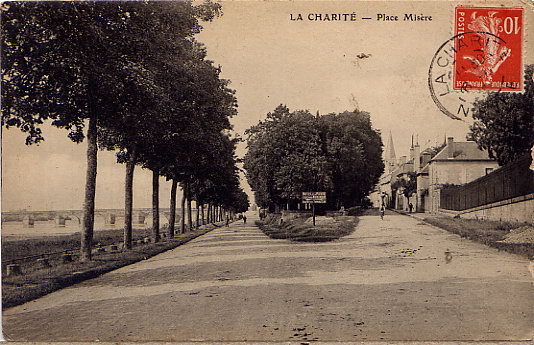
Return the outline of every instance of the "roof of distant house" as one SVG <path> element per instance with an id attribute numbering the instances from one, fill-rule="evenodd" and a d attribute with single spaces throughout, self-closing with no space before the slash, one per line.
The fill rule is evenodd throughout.
<path id="1" fill-rule="evenodd" d="M 395 176 L 399 176 L 403 174 L 407 174 L 414 171 L 414 159 L 411 159 L 411 160 L 407 162 L 402 164 L 394 173 L 397 175 Z"/>
<path id="2" fill-rule="evenodd" d="M 480 150 L 475 142 L 470 141 L 468 142 L 452 142 L 452 157 L 449 159 L 449 146 L 451 143 L 448 143 L 436 156 L 431 159 L 431 161 L 460 160 L 488 160 L 492 161 L 487 152 Z"/>

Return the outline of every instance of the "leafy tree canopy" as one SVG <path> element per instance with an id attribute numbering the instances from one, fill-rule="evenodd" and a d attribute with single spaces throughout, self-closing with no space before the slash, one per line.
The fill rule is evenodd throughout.
<path id="1" fill-rule="evenodd" d="M 534 144 L 534 65 L 527 65 L 525 72 L 525 93 L 505 92 L 492 92 L 484 99 L 476 102 L 473 116 L 475 120 L 474 124 L 470 127 L 473 138 L 481 149 L 487 150 L 490 156 L 498 161 L 499 165 L 504 165 L 515 160 L 530 150 Z"/>
<path id="2" fill-rule="evenodd" d="M 116 121 L 119 110 L 128 111 L 138 107 L 139 96 L 149 95 L 148 102 L 161 101 L 157 96 L 162 97 L 161 86 L 150 67 L 164 66 L 166 57 L 182 56 L 191 48 L 193 35 L 200 31 L 199 19 L 210 20 L 219 12 L 219 5 L 208 3 L 194 7 L 188 2 L 80 2 L 76 1 L 52 2 L 23 2 L 2 3 L 2 124 L 7 127 L 15 126 L 28 133 L 27 144 L 44 140 L 40 127 L 43 122 L 50 119 L 53 125 L 69 130 L 69 137 L 76 142 L 83 141 L 85 120 L 89 118 L 98 118 L 99 126 L 107 127 L 107 123 Z M 134 92 L 137 97 L 130 98 Z"/>
<path id="3" fill-rule="evenodd" d="M 280 105 L 273 112 L 268 113 L 265 120 L 247 130 L 248 151 L 245 157 L 244 164 L 248 181 L 255 193 L 256 203 L 263 207 L 272 207 L 299 200 L 303 191 L 326 191 L 329 208 L 349 207 L 360 203 L 377 181 L 384 168 L 381 158 L 382 146 L 380 135 L 371 126 L 369 114 L 357 111 L 315 116 L 308 111 L 299 110 L 292 112 L 284 105 Z"/>

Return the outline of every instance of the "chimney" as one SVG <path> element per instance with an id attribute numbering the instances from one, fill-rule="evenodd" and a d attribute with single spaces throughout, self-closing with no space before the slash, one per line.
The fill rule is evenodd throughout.
<path id="1" fill-rule="evenodd" d="M 421 167 L 423 167 L 429 162 L 431 158 L 431 154 L 430 153 L 425 151 L 426 152 L 423 152 L 421 159 Z"/>
<path id="2" fill-rule="evenodd" d="M 447 140 L 447 158 L 451 159 L 455 158 L 453 157 L 454 151 L 454 138 L 452 137 L 448 137 Z"/>
<path id="3" fill-rule="evenodd" d="M 413 135 L 412 133 L 411 140 L 410 155 L 410 160 L 414 159 L 414 148 Z"/>
<path id="4" fill-rule="evenodd" d="M 413 168 L 415 172 L 419 172 L 421 167 L 420 164 L 420 147 L 417 143 L 414 147 L 414 158 L 413 163 L 414 161 L 414 166 Z"/>

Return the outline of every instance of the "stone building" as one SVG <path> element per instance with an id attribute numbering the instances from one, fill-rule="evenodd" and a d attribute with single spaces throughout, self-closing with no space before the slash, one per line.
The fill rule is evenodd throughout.
<path id="1" fill-rule="evenodd" d="M 498 168 L 497 162 L 489 157 L 486 151 L 480 150 L 474 141 L 459 142 L 455 142 L 453 137 L 448 137 L 446 146 L 428 162 L 428 195 L 431 201 L 425 211 L 437 212 L 439 207 L 440 195 L 440 189 L 444 186 L 465 184 L 485 175 Z"/>
<path id="2" fill-rule="evenodd" d="M 497 162 L 489 157 L 487 152 L 480 150 L 474 141 L 456 142 L 452 137 L 448 137 L 444 147 L 432 158 L 432 150 L 428 148 L 422 151 L 418 143 L 412 143 L 409 157 L 402 156 L 397 160 L 391 132 L 390 133 L 384 156 L 385 170 L 370 198 L 375 207 L 379 207 L 383 199 L 388 207 L 407 211 L 411 202 L 415 212 L 438 212 L 440 196 L 439 191 L 444 186 L 465 184 L 487 174 L 498 167 Z M 417 182 L 416 190 L 410 197 L 406 197 L 403 192 L 402 183 L 395 182 L 401 180 L 407 181 L 411 178 L 415 178 Z"/>

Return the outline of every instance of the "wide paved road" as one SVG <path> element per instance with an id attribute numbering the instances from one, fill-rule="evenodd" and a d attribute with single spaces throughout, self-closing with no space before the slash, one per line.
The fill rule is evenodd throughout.
<path id="1" fill-rule="evenodd" d="M 4 333 L 9 339 L 40 341 L 216 341 L 300 341 L 423 340 L 478 340 L 531 339 L 534 316 L 533 280 L 528 269 L 528 260 L 474 243 L 425 224 L 407 216 L 391 215 L 384 220 L 371 216 L 362 217 L 358 228 L 352 235 L 332 243 L 308 244 L 269 239 L 251 224 L 234 223 L 231 227 L 218 229 L 176 249 L 8 310 L 4 313 Z M 452 253 L 452 260 L 445 259 L 447 249 Z"/>

